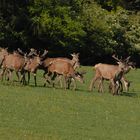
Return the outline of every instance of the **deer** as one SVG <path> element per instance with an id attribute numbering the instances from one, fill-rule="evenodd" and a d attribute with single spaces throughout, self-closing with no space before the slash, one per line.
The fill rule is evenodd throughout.
<path id="1" fill-rule="evenodd" d="M 36 77 L 37 70 L 40 64 L 41 64 L 41 60 L 39 56 L 37 56 L 39 55 L 35 56 L 32 58 L 28 59 L 28 60 L 25 66 L 24 65 L 24 70 L 26 74 L 28 71 L 28 83 L 29 85 L 30 77 L 30 73 L 33 73 L 34 78 L 35 86 L 37 86 Z"/>
<path id="2" fill-rule="evenodd" d="M 46 81 L 50 84 L 51 83 L 51 79 L 56 79 L 54 78 L 57 77 L 57 78 L 60 82 L 61 88 L 62 86 L 61 78 L 62 80 L 62 75 L 56 75 L 58 74 L 53 75 L 53 73 L 49 74 L 51 73 L 48 74 L 48 67 L 50 64 L 51 63 L 55 61 L 59 61 L 60 63 L 60 61 L 70 63 L 74 69 L 76 69 L 80 67 L 79 58 L 79 53 L 75 54 L 77 53 L 73 53 L 72 55 L 71 53 L 72 59 L 67 58 L 63 57 L 51 58 L 47 58 L 43 61 L 41 66 L 40 69 L 43 69 L 45 71 L 43 75 L 44 78 L 46 79 L 46 76 L 50 76 L 47 78 L 48 80 Z M 52 75 L 52 78 L 51 77 Z"/>
<path id="3" fill-rule="evenodd" d="M 8 51 L 6 50 L 9 48 L 0 48 L 0 68 L 2 68 L 2 64 L 6 55 L 8 55 Z M 3 69 L 0 73 L 0 76 L 1 74 L 3 71 Z M 2 79 L 3 81 L 3 76 Z"/>
<path id="4" fill-rule="evenodd" d="M 24 68 L 26 74 L 27 72 L 28 74 L 28 83 L 29 85 L 30 77 L 30 73 L 32 73 L 34 77 L 35 86 L 37 86 L 36 78 L 36 74 L 39 67 L 42 63 L 42 61 L 46 56 L 48 52 L 47 50 L 44 50 L 44 52 L 41 56 L 39 52 L 39 54 L 37 54 L 36 50 L 31 50 L 31 51 L 28 55 L 28 59 L 26 64 Z"/>
<path id="5" fill-rule="evenodd" d="M 7 48 L 3 49 L 5 48 L 0 48 L 0 67 L 1 67 L 4 59 L 7 54 L 8 56 L 8 53 Z"/>
<path id="6" fill-rule="evenodd" d="M 47 58 L 44 60 L 43 61 L 41 67 L 40 65 L 40 69 L 44 70 L 45 71 L 44 76 L 47 72 L 47 68 L 52 61 L 59 60 L 65 61 L 71 64 L 74 68 L 75 69 L 79 67 L 80 67 L 79 58 L 79 53 L 75 54 L 74 52 L 72 55 L 71 53 L 72 59 L 62 57 L 52 58 Z"/>
<path id="7" fill-rule="evenodd" d="M 18 50 L 17 50 L 12 53 L 10 53 L 7 55 L 5 57 L 2 64 L 3 71 L 1 73 L 2 78 L 4 74 L 7 70 L 10 81 L 11 79 L 13 70 L 14 71 L 15 71 L 18 78 L 18 81 L 23 82 L 21 83 L 26 84 L 25 75 L 26 72 L 30 73 L 28 72 L 34 73 L 35 84 L 36 86 L 36 72 L 38 67 L 41 63 L 40 60 L 41 62 L 40 58 L 41 59 L 37 54 L 36 50 L 35 50 L 31 48 L 29 53 L 27 56 L 27 53 L 22 52 L 18 47 Z M 30 76 L 28 73 L 29 78 L 28 76 L 28 81 L 29 83 Z M 19 71 L 21 74 L 21 76 L 19 76 Z"/>
<path id="8" fill-rule="evenodd" d="M 83 75 L 75 71 L 73 66 L 68 62 L 63 60 L 64 59 L 57 59 L 57 60 L 50 62 L 50 64 L 48 66 L 48 74 L 52 74 L 52 73 L 54 74 L 63 76 L 64 80 L 64 88 L 67 89 L 67 81 L 70 79 L 68 78 L 72 79 L 72 80 L 74 84 L 73 90 L 77 89 L 76 88 L 76 80 L 77 80 L 82 83 L 84 82 L 83 79 Z M 68 86 L 70 86 L 69 84 Z"/>
<path id="9" fill-rule="evenodd" d="M 98 86 L 98 91 L 103 92 L 103 81 L 104 79 L 109 80 L 110 80 L 111 85 L 113 85 L 113 90 L 115 90 L 116 83 L 121 83 L 117 81 L 119 81 L 118 79 L 116 82 L 115 77 L 117 77 L 117 75 L 120 75 L 121 79 L 123 82 L 125 86 L 126 90 L 128 90 L 128 85 L 129 85 L 126 80 L 125 81 L 124 75 L 130 71 L 130 69 L 133 69 L 133 63 L 131 62 L 129 62 L 130 56 L 123 60 L 119 59 L 113 55 L 112 57 L 116 60 L 118 61 L 118 65 L 105 64 L 99 63 L 94 66 L 95 70 L 95 75 L 92 79 L 89 87 L 89 89 L 91 92 L 95 83 L 99 78 L 100 82 Z"/>
<path id="10" fill-rule="evenodd" d="M 8 53 L 6 56 L 5 54 L 2 64 L 2 71 L 0 75 L 3 79 L 3 76 L 7 71 L 9 76 L 8 78 L 11 80 L 13 70 L 14 71 L 15 71 L 17 75 L 19 81 L 19 77 L 18 72 L 21 72 L 22 77 L 24 73 L 23 70 L 24 66 L 26 63 L 26 58 L 18 53 L 16 52 L 12 53 Z"/>

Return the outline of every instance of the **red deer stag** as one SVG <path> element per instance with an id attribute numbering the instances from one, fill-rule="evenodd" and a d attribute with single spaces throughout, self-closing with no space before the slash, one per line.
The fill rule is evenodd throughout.
<path id="1" fill-rule="evenodd" d="M 94 85 L 97 80 L 100 80 L 99 89 L 99 91 L 103 92 L 103 81 L 104 79 L 109 80 L 110 80 L 111 83 L 113 83 L 113 86 L 116 86 L 116 84 L 114 84 L 119 82 L 115 80 L 115 78 L 118 74 L 118 77 L 121 77 L 121 80 L 124 82 L 125 86 L 126 86 L 127 86 L 126 82 L 127 82 L 124 77 L 124 74 L 128 73 L 133 66 L 133 63 L 131 62 L 129 62 L 130 57 L 128 57 L 124 60 L 121 60 L 117 58 L 113 55 L 113 59 L 114 58 L 118 61 L 118 65 L 105 64 L 99 63 L 94 66 L 95 70 L 95 76 L 92 78 L 89 89 L 91 91 L 93 89 Z M 127 91 L 128 89 L 128 87 L 126 87 L 126 89 Z M 114 80 L 117 82 L 113 82 Z"/>

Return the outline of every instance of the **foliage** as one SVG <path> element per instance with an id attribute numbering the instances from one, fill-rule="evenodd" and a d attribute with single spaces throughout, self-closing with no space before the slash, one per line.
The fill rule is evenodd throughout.
<path id="1" fill-rule="evenodd" d="M 126 33 L 126 37 L 127 41 L 129 41 L 131 45 L 132 46 L 137 49 L 140 50 L 140 25 L 139 27 L 140 23 L 140 20 L 139 15 L 134 15 L 136 16 L 132 15 L 130 17 L 130 22 L 131 22 L 128 32 Z"/>
<path id="2" fill-rule="evenodd" d="M 17 1 L 13 0 L 9 0 L 1 2 L 0 7 L 1 12 L 0 17 L 0 47 L 8 47 L 12 50 L 18 48 L 19 46 L 26 49 L 33 47 L 37 49 L 41 49 L 48 48 L 50 52 L 53 52 L 53 56 L 56 55 L 62 55 L 66 56 L 72 52 L 80 52 L 80 57 L 82 64 L 93 64 L 98 62 L 96 61 L 102 61 L 110 59 L 109 55 L 110 57 L 114 53 L 121 56 L 132 55 L 139 55 L 140 42 L 139 40 L 140 28 L 139 30 L 140 20 L 139 11 L 136 5 L 140 1 L 129 1 L 127 4 L 125 0 L 121 1 L 111 0 L 43 0 Z"/>
<path id="3" fill-rule="evenodd" d="M 83 26 L 79 21 L 77 14 L 78 10 L 77 9 L 75 10 L 74 8 L 77 4 L 75 0 L 75 4 L 73 0 L 72 6 L 68 4 L 68 2 L 53 1 L 49 0 L 51 1 L 37 1 L 29 7 L 29 11 L 31 16 L 31 21 L 32 25 L 31 26 L 33 34 L 43 41 L 47 42 L 53 49 L 54 45 L 57 51 L 56 45 L 57 46 L 59 50 L 62 47 L 68 47 L 75 46 L 75 47 L 81 44 L 80 39 L 86 34 L 82 28 L 83 28 Z M 39 6 L 42 4 L 44 6 Z"/>
<path id="4" fill-rule="evenodd" d="M 134 53 L 136 50 L 135 46 L 131 44 L 131 41 L 127 39 L 130 38 L 127 36 L 129 32 L 132 32 L 130 28 L 131 24 L 132 26 L 130 19 L 129 21 L 130 16 L 129 13 L 121 8 L 117 11 L 116 11 L 114 15 L 114 12 L 109 12 L 103 9 L 94 3 L 85 6 L 83 12 L 83 19 L 82 21 L 85 26 L 84 26 L 87 33 L 86 43 L 86 49 L 88 50 L 87 54 L 94 56 L 94 59 L 97 59 L 102 56 L 110 55 L 114 53 L 115 53 L 121 56 L 126 56 Z M 135 32 L 134 38 L 136 38 L 136 34 Z M 95 62 L 93 61 L 95 60 L 91 60 L 91 63 Z"/>

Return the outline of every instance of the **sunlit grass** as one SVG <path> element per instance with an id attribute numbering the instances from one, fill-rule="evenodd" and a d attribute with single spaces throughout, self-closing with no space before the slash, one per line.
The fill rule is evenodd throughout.
<path id="1" fill-rule="evenodd" d="M 69 90 L 64 90 L 58 87 L 57 85 L 57 89 L 49 87 L 43 87 L 42 72 L 39 72 L 37 78 L 38 87 L 34 87 L 33 77 L 29 86 L 23 86 L 17 83 L 18 82 L 13 83 L 1 82 L 0 85 L 0 140 L 65 140 L 120 140 L 139 140 L 140 135 L 139 130 L 140 132 L 140 97 L 139 76 L 140 70 L 134 70 L 129 73 L 127 77 L 132 83 L 129 93 L 124 93 L 120 96 L 113 96 L 109 94 L 106 86 L 105 93 L 102 94 L 97 92 L 97 88 L 92 92 L 88 92 L 88 87 L 91 79 L 94 74 L 93 73 L 92 67 L 83 67 L 82 69 L 86 70 L 87 72 L 85 76 L 85 84 L 77 83 L 77 91 Z"/>

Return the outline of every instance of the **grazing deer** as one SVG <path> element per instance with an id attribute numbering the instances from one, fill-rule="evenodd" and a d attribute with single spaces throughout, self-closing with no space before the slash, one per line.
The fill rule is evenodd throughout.
<path id="1" fill-rule="evenodd" d="M 101 63 L 97 64 L 93 67 L 95 67 L 95 76 L 92 78 L 89 89 L 90 91 L 92 90 L 94 85 L 97 80 L 100 80 L 99 87 L 100 89 L 98 90 L 103 92 L 103 81 L 104 79 L 109 80 L 111 81 L 109 82 L 111 82 L 113 86 L 113 90 L 114 90 L 114 86 L 116 86 L 116 83 L 113 81 L 115 77 L 117 74 L 120 75 L 121 79 L 125 84 L 126 85 L 127 85 L 126 82 L 127 82 L 124 77 L 124 74 L 128 73 L 133 66 L 133 63 L 131 62 L 129 62 L 130 57 L 128 57 L 124 60 L 123 61 L 117 58 L 113 55 L 113 58 L 117 60 L 118 61 L 118 65 L 103 64 Z M 128 90 L 128 87 L 125 89 Z"/>
<path id="2" fill-rule="evenodd" d="M 73 90 L 74 89 L 75 91 L 76 87 L 76 81 L 74 80 L 77 80 L 82 83 L 83 83 L 83 78 L 82 74 L 80 74 L 74 70 L 73 66 L 68 62 L 66 61 L 60 60 L 62 59 L 58 59 L 56 60 L 51 62 L 48 67 L 48 74 L 53 74 L 51 73 L 58 75 L 62 75 L 64 78 L 64 86 L 66 90 L 67 86 L 67 82 L 69 78 L 73 80 L 74 86 Z M 48 80 L 47 78 L 46 80 Z"/>

